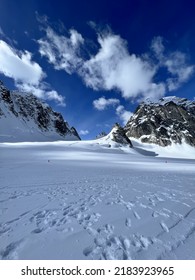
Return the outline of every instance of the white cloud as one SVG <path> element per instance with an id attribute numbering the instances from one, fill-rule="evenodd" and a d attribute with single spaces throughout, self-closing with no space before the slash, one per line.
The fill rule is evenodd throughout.
<path id="1" fill-rule="evenodd" d="M 89 134 L 89 131 L 87 130 L 80 130 L 79 135 L 85 135 Z"/>
<path id="2" fill-rule="evenodd" d="M 153 39 L 151 47 L 155 55 L 158 60 L 158 68 L 164 67 L 167 69 L 169 76 L 166 80 L 167 90 L 172 91 L 178 89 L 182 84 L 189 80 L 189 79 L 192 75 L 194 71 L 194 66 L 192 65 L 188 65 L 187 61 L 187 57 L 186 54 L 179 51 L 169 52 L 166 51 L 164 46 L 163 43 L 163 38 L 161 37 L 157 37 Z"/>
<path id="3" fill-rule="evenodd" d="M 173 52 L 167 52 L 162 37 L 156 37 L 152 40 L 151 49 L 149 53 L 142 55 L 130 54 L 128 50 L 127 42 L 118 35 L 113 34 L 109 28 L 104 32 L 100 32 L 96 29 L 99 48 L 95 54 L 91 55 L 89 59 L 81 55 L 81 49 L 87 49 L 87 45 L 83 45 L 87 42 L 75 29 L 71 29 L 68 36 L 58 35 L 46 22 L 47 26 L 45 29 L 46 37 L 38 40 L 39 46 L 39 51 L 41 55 L 47 57 L 49 63 L 53 64 L 55 69 L 59 70 L 63 70 L 70 74 L 77 73 L 82 79 L 86 86 L 98 91 L 103 90 L 108 91 L 115 90 L 121 93 L 122 97 L 126 99 L 135 99 L 142 100 L 148 98 L 152 100 L 165 96 L 166 92 L 175 90 L 190 78 L 194 70 L 194 66 L 187 64 L 187 56 L 183 53 L 177 51 Z M 167 77 L 157 76 L 158 72 L 161 68 L 167 68 Z M 95 103 L 98 110 L 102 110 L 107 106 L 112 104 L 102 105 L 100 101 Z M 91 24 L 94 29 L 94 23 Z M 151 50 L 153 54 L 151 56 Z"/>
<path id="4" fill-rule="evenodd" d="M 166 85 L 165 83 L 161 83 L 155 84 L 157 83 L 151 83 L 149 89 L 143 93 L 142 97 L 137 99 L 140 101 L 142 101 L 148 99 L 152 101 L 156 101 L 163 97 L 165 95 L 166 91 Z"/>
<path id="5" fill-rule="evenodd" d="M 50 85 L 47 84 L 47 83 L 41 82 L 41 83 L 37 85 L 33 85 L 25 83 L 16 83 L 17 88 L 22 91 L 27 92 L 33 93 L 36 97 L 47 100 L 54 100 L 59 105 L 64 107 L 66 106 L 65 101 L 65 97 L 64 97 L 56 92 L 58 91 L 52 90 L 51 89 Z"/>
<path id="6" fill-rule="evenodd" d="M 72 46 L 77 47 L 81 46 L 79 45 L 82 44 L 84 43 L 84 40 L 81 34 L 76 31 L 77 30 L 71 29 L 70 32 L 70 40 L 72 44 Z"/>
<path id="7" fill-rule="evenodd" d="M 70 74 L 74 72 L 82 63 L 82 60 L 79 54 L 80 48 L 80 47 L 84 42 L 84 40 L 82 36 L 76 30 L 72 29 L 69 31 L 70 35 L 70 37 L 61 36 L 56 33 L 52 28 L 48 27 L 45 29 L 46 35 L 46 37 L 39 40 L 38 41 L 40 54 L 48 59 L 49 63 L 53 64 L 55 69 L 58 70 L 64 70 L 68 73 Z"/>
<path id="8" fill-rule="evenodd" d="M 164 45 L 163 44 L 163 38 L 159 36 L 158 36 L 154 38 L 153 39 L 151 44 L 151 48 L 155 54 L 158 59 L 160 59 L 161 58 L 163 53 L 165 49 Z"/>
<path id="9" fill-rule="evenodd" d="M 132 112 L 125 110 L 124 106 L 120 105 L 120 100 L 118 99 L 107 99 L 104 97 L 102 97 L 98 99 L 93 101 L 93 105 L 96 109 L 100 111 L 104 110 L 109 106 L 117 106 L 116 109 L 116 113 L 122 122 L 125 126 L 127 122 L 128 121 L 132 114 Z"/>
<path id="10" fill-rule="evenodd" d="M 1 27 L 0 28 L 0 35 L 4 35 L 4 33 Z"/>
<path id="11" fill-rule="evenodd" d="M 55 100 L 58 104 L 64 106 L 64 98 L 55 91 L 51 89 L 48 84 L 43 82 L 43 80 L 46 76 L 46 75 L 39 64 L 32 60 L 32 54 L 27 51 L 19 51 L 12 47 L 4 41 L 0 39 L 0 72 L 6 76 L 10 78 L 14 79 L 17 88 L 23 91 L 30 92 L 40 98 L 51 100 Z"/>
<path id="12" fill-rule="evenodd" d="M 96 90 L 119 90 L 124 98 L 135 98 L 140 95 L 143 96 L 147 93 L 159 95 L 150 90 L 154 84 L 153 78 L 156 72 L 156 68 L 146 60 L 140 57 L 138 57 L 134 54 L 130 55 L 128 51 L 126 42 L 121 37 L 108 32 L 105 34 L 98 34 L 98 42 L 100 47 L 96 55 L 91 56 L 91 58 L 87 60 L 82 57 L 80 52 L 81 46 L 85 43 L 84 39 L 80 33 L 73 29 L 69 30 L 70 36 L 68 37 L 58 34 L 50 27 L 45 28 L 46 36 L 38 41 L 39 45 L 39 51 L 41 55 L 46 57 L 49 63 L 53 64 L 56 70 L 63 70 L 70 74 L 75 72 L 80 75 L 86 85 Z"/>
<path id="13" fill-rule="evenodd" d="M 48 91 L 45 93 L 46 97 L 46 99 L 51 100 L 56 100 L 54 101 L 58 102 L 58 104 L 64 107 L 66 106 L 64 99 L 65 99 L 65 98 L 57 93 L 57 91 L 53 90 L 49 90 L 51 91 Z"/>
<path id="14" fill-rule="evenodd" d="M 124 126 L 125 124 L 126 126 L 126 124 L 130 118 L 133 114 L 132 112 L 125 110 L 124 106 L 120 105 L 116 108 L 116 114 L 118 115 L 121 120 Z"/>
<path id="15" fill-rule="evenodd" d="M 173 52 L 166 60 L 165 58 L 164 64 L 167 68 L 169 72 L 170 73 L 171 73 L 173 77 L 167 79 L 169 92 L 170 91 L 175 90 L 178 88 L 185 82 L 190 78 L 194 71 L 194 66 L 188 66 L 186 62 L 186 55 L 180 52 Z"/>
<path id="16" fill-rule="evenodd" d="M 152 83 L 152 79 L 155 73 L 155 68 L 141 58 L 136 56 L 135 54 L 130 55 L 127 49 L 126 42 L 119 36 L 111 34 L 107 34 L 104 36 L 99 35 L 98 40 L 100 47 L 98 53 L 89 60 L 85 62 L 79 72 L 82 77 L 87 85 L 95 90 L 111 90 L 115 89 L 121 92 L 123 97 L 126 98 L 137 97 L 137 96 L 149 91 Z"/>
<path id="17" fill-rule="evenodd" d="M 22 82 L 34 85 L 38 85 L 45 75 L 42 69 L 39 64 L 33 61 L 32 60 L 32 55 L 30 52 L 26 51 L 22 52 L 23 51 L 18 51 L 9 46 L 5 41 L 1 40 L 0 41 L 0 72 L 4 74 L 6 76 L 12 78 L 16 81 L 18 82 Z"/>
<path id="18" fill-rule="evenodd" d="M 96 109 L 100 111 L 104 110 L 109 106 L 114 106 L 120 103 L 119 99 L 112 98 L 110 99 L 106 99 L 105 97 L 101 97 L 98 99 L 93 101 L 93 105 Z"/>
<path id="19" fill-rule="evenodd" d="M 31 85 L 27 83 L 16 83 L 17 88 L 23 92 L 27 92 L 32 93 L 39 98 L 43 99 L 45 95 L 45 90 L 44 90 L 40 87 L 38 86 L 40 85 Z"/>

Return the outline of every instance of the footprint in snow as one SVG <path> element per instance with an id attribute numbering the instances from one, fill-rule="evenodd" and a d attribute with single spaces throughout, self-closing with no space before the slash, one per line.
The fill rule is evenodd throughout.
<path id="1" fill-rule="evenodd" d="M 1 227 L 0 232 L 0 236 L 5 234 L 9 234 L 7 233 L 11 231 L 11 227 L 8 226 L 6 222 L 5 224 L 0 224 L 0 229 Z"/>
<path id="2" fill-rule="evenodd" d="M 130 218 L 126 218 L 125 225 L 130 228 L 131 226 L 131 219 Z"/>
<path id="3" fill-rule="evenodd" d="M 24 245 L 25 239 L 21 239 L 21 240 L 14 242 L 10 243 L 5 249 L 0 252 L 1 259 L 5 259 L 3 260 L 9 259 L 7 260 L 12 259 L 18 259 L 18 250 Z"/>
<path id="4" fill-rule="evenodd" d="M 137 212 L 135 211 L 133 211 L 133 213 L 136 219 L 141 219 L 141 218 Z"/>
<path id="5" fill-rule="evenodd" d="M 137 234 L 133 235 L 133 238 L 131 244 L 140 250 L 147 249 L 148 247 L 148 246 L 152 244 L 152 240 L 151 240 L 147 237 L 146 237 L 142 235 Z"/>
<path id="6" fill-rule="evenodd" d="M 169 231 L 169 229 L 167 225 L 163 222 L 160 223 L 160 224 L 163 230 L 168 233 Z"/>
<path id="7" fill-rule="evenodd" d="M 152 214 L 152 217 L 155 218 L 159 216 L 158 212 L 154 211 Z"/>
<path id="8" fill-rule="evenodd" d="M 128 238 L 121 236 L 115 236 L 111 235 L 111 236 L 104 237 L 100 236 L 95 238 L 94 240 L 94 244 L 93 245 L 88 247 L 83 250 L 83 254 L 87 257 L 90 257 L 90 259 L 104 259 L 108 260 L 115 259 L 120 259 L 122 260 L 131 259 L 130 252 L 129 254 L 129 249 L 131 245 L 130 241 Z"/>

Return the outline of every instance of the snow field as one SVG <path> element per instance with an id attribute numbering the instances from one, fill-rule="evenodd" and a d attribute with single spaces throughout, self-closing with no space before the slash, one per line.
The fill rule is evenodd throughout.
<path id="1" fill-rule="evenodd" d="M 95 142 L 70 142 L 11 144 L 0 144 L 0 259 L 7 259 L 195 259 L 195 252 L 194 248 L 195 240 L 195 161 L 184 159 L 167 159 L 141 155 L 135 150 L 124 148 L 109 148 L 105 145 L 99 145 Z"/>

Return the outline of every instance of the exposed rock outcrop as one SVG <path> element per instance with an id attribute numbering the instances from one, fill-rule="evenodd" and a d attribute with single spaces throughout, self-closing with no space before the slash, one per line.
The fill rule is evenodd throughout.
<path id="1" fill-rule="evenodd" d="M 190 145 L 195 147 L 195 101 L 190 101 L 186 99 L 182 98 L 172 97 L 166 97 L 159 100 L 160 101 L 155 103 L 149 102 L 145 102 L 139 105 L 132 117 L 129 120 L 124 128 L 128 137 L 133 137 L 139 139 L 143 142 L 157 144 L 161 146 L 167 146 L 173 143 L 177 143 L 181 144 L 183 140 Z"/>
<path id="2" fill-rule="evenodd" d="M 64 140 L 81 140 L 75 128 L 74 127 L 70 128 L 68 123 L 64 121 L 63 117 L 60 113 L 53 111 L 51 107 L 30 93 L 23 93 L 15 91 L 9 91 L 0 80 L 0 142 L 7 141 L 41 141 Z"/>

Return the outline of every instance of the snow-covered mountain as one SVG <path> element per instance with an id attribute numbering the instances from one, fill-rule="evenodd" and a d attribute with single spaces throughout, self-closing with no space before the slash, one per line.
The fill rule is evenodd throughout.
<path id="1" fill-rule="evenodd" d="M 100 140 L 104 142 L 110 144 L 108 145 L 113 146 L 128 145 L 129 147 L 133 147 L 131 140 L 127 137 L 125 130 L 117 123 L 116 123 L 109 134 L 99 139 Z"/>
<path id="2" fill-rule="evenodd" d="M 144 143 L 152 143 L 157 144 L 161 146 L 167 146 L 173 143 L 178 144 L 185 142 L 191 146 L 195 146 L 195 101 L 190 101 L 184 98 L 180 98 L 173 96 L 169 97 L 165 97 L 161 99 L 157 102 L 152 102 L 146 101 L 139 105 L 134 114 L 129 120 L 124 128 L 128 137 L 132 137 L 140 140 Z"/>
<path id="3" fill-rule="evenodd" d="M 94 143 L 97 143 L 104 146 L 109 147 L 115 148 L 124 147 L 124 148 L 128 146 L 131 148 L 133 147 L 131 140 L 126 136 L 126 131 L 117 123 L 115 123 L 115 124 L 109 133 L 107 134 L 104 132 L 100 133 L 97 137 L 96 135 L 96 140 L 94 140 Z"/>
<path id="4" fill-rule="evenodd" d="M 63 118 L 61 114 L 53 111 L 50 106 L 40 100 L 31 93 L 24 93 L 13 91 L 9 91 L 4 85 L 0 80 L 0 142 L 8 142 L 31 141 L 45 141 L 68 140 L 81 140 L 75 128 L 70 126 Z"/>

